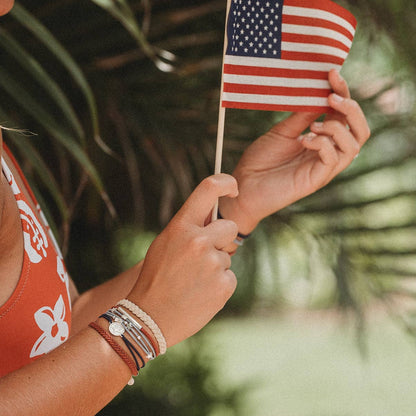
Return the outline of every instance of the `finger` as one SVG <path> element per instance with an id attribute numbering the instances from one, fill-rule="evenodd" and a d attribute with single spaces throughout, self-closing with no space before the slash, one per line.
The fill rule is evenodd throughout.
<path id="1" fill-rule="evenodd" d="M 345 125 L 335 120 L 330 120 L 322 123 L 316 122 L 312 123 L 311 127 L 311 131 L 319 135 L 325 135 L 331 137 L 334 141 L 343 154 L 352 159 L 358 154 L 360 150 L 360 146 L 358 142 Z"/>
<path id="2" fill-rule="evenodd" d="M 237 286 L 237 280 L 236 276 L 233 271 L 228 268 L 229 269 L 226 269 L 222 276 L 223 296 L 223 301 L 224 305 L 232 295 L 234 292 Z M 230 255 L 229 258 L 231 259 Z"/>
<path id="3" fill-rule="evenodd" d="M 217 260 L 216 261 L 219 267 L 222 271 L 226 271 L 226 270 L 230 269 L 232 263 L 231 260 L 231 256 L 226 252 L 221 250 L 217 250 L 215 254 L 215 255 L 217 258 Z"/>
<path id="4" fill-rule="evenodd" d="M 335 93 L 345 98 L 351 98 L 349 88 L 347 83 L 338 71 L 334 69 L 333 69 L 329 71 L 328 78 L 329 82 L 334 93 Z"/>
<path id="5" fill-rule="evenodd" d="M 331 94 L 328 101 L 331 107 L 339 113 L 344 115 L 353 135 L 361 146 L 367 141 L 370 136 L 371 132 L 364 114 L 361 108 L 356 101 L 348 98 L 345 98 L 337 94 Z"/>
<path id="6" fill-rule="evenodd" d="M 221 250 L 229 245 L 234 241 L 237 236 L 238 232 L 238 228 L 236 223 L 232 221 L 228 220 L 220 219 L 222 220 L 217 220 L 211 223 L 205 227 L 205 230 L 211 239 L 215 247 L 219 250 Z"/>
<path id="7" fill-rule="evenodd" d="M 337 70 L 334 69 L 329 72 L 328 78 L 332 91 L 336 94 L 344 98 L 350 98 L 350 92 L 348 86 L 346 82 Z M 336 112 L 330 112 L 325 118 L 325 120 L 337 120 L 342 123 L 346 125 L 346 120 L 344 115 L 340 113 Z M 329 102 L 329 96 L 328 99 Z"/>
<path id="8" fill-rule="evenodd" d="M 301 142 L 304 147 L 308 149 L 317 151 L 321 160 L 324 165 L 328 167 L 332 167 L 336 165 L 339 160 L 339 156 L 337 151 L 334 146 L 334 141 L 330 137 L 322 135 L 318 135 L 311 133 L 306 135 Z"/>
<path id="9" fill-rule="evenodd" d="M 292 113 L 289 117 L 278 124 L 271 129 L 271 131 L 285 137 L 290 138 L 296 139 L 300 134 L 308 128 L 310 124 L 320 116 L 320 114 L 316 113 L 300 112 Z"/>
<path id="10" fill-rule="evenodd" d="M 176 216 L 196 225 L 203 227 L 206 219 L 209 215 L 216 204 L 219 197 L 227 196 L 233 198 L 238 195 L 238 188 L 236 180 L 231 175 L 223 174 L 217 174 L 205 178 L 195 189 L 186 201 Z"/>

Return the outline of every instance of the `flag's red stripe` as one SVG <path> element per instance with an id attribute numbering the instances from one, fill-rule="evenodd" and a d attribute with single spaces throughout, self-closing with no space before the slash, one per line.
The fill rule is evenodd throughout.
<path id="1" fill-rule="evenodd" d="M 238 65 L 228 64 L 224 64 L 224 73 L 229 74 L 253 76 L 281 77 L 288 78 L 305 79 L 303 78 L 309 79 L 328 80 L 328 71 L 322 71 L 306 70 L 274 68 L 251 66 Z"/>
<path id="2" fill-rule="evenodd" d="M 252 103 L 244 103 L 229 101 L 223 101 L 222 106 L 227 108 L 246 109 L 258 110 L 273 111 L 301 112 L 307 112 L 326 113 L 331 112 L 331 108 L 324 106 L 313 106 L 291 105 L 276 105 L 272 104 Z"/>
<path id="3" fill-rule="evenodd" d="M 284 96 L 303 97 L 307 96 L 314 97 L 328 97 L 331 92 L 331 89 L 307 88 L 288 87 L 278 86 L 266 86 L 246 84 L 225 83 L 223 90 L 224 92 L 246 94 L 254 94 L 267 95 Z"/>
<path id="4" fill-rule="evenodd" d="M 329 0 L 285 0 L 283 5 L 298 7 L 313 8 L 322 10 L 330 12 L 339 16 L 343 18 L 351 24 L 355 29 L 357 22 L 355 18 L 349 11 L 345 9 L 341 6 Z"/>
<path id="5" fill-rule="evenodd" d="M 289 24 L 307 26 L 320 27 L 328 29 L 333 30 L 340 33 L 345 36 L 352 41 L 353 40 L 353 36 L 350 31 L 349 31 L 344 27 L 336 23 L 321 19 L 317 18 L 312 18 L 299 16 L 287 15 L 284 14 L 282 17 L 282 24 Z"/>
<path id="6" fill-rule="evenodd" d="M 335 47 L 348 53 L 349 52 L 349 48 L 341 42 L 335 40 L 320 36 L 315 36 L 299 34 L 286 33 L 282 33 L 282 41 L 300 43 L 317 44 L 326 45 L 330 46 Z"/>
<path id="7" fill-rule="evenodd" d="M 303 61 L 322 62 L 335 64 L 342 65 L 344 61 L 344 59 L 332 55 L 324 54 L 301 52 L 281 51 L 281 59 L 290 60 Z"/>

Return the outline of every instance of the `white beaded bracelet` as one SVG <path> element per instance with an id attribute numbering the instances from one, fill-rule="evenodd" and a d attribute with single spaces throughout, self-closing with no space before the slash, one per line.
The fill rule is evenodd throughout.
<path id="1" fill-rule="evenodd" d="M 157 324 L 153 320 L 150 316 L 139 307 L 135 304 L 127 299 L 121 299 L 117 304 L 126 308 L 139 318 L 151 331 L 155 338 L 158 343 L 161 356 L 166 352 L 167 348 L 166 340 Z"/>

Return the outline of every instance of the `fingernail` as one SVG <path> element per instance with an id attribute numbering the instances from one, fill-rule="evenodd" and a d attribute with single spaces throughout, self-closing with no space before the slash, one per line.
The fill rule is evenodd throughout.
<path id="1" fill-rule="evenodd" d="M 344 101 L 344 98 L 341 96 L 335 93 L 333 93 L 332 96 L 332 98 L 335 100 L 333 101 L 340 102 Z"/>
<path id="2" fill-rule="evenodd" d="M 314 122 L 313 124 L 312 122 L 312 127 L 317 129 L 321 129 L 323 126 L 323 122 Z"/>
<path id="3" fill-rule="evenodd" d="M 299 137 L 298 135 L 297 141 L 300 142 L 305 138 L 305 135 L 300 135 Z"/>
<path id="4" fill-rule="evenodd" d="M 317 134 L 313 133 L 314 132 L 310 132 L 305 136 L 305 140 L 308 141 L 312 141 L 316 136 L 317 138 Z"/>

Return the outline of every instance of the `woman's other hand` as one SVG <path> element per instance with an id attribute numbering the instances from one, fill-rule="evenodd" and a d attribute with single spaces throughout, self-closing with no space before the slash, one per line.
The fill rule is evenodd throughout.
<path id="1" fill-rule="evenodd" d="M 313 122 L 319 115 L 311 113 L 295 113 L 275 126 L 267 133 L 251 144 L 244 153 L 233 174 L 238 181 L 239 195 L 234 199 L 223 198 L 220 203 L 222 217 L 232 219 L 236 222 L 241 233 L 247 234 L 253 230 L 260 220 L 273 213 L 314 192 L 325 185 L 350 164 L 371 134 L 365 117 L 358 103 L 351 99 L 347 84 L 336 70 L 329 72 L 329 81 L 334 92 L 329 97 L 329 104 L 334 111 L 327 116 L 322 123 Z M 301 135 L 309 127 L 310 133 Z"/>

